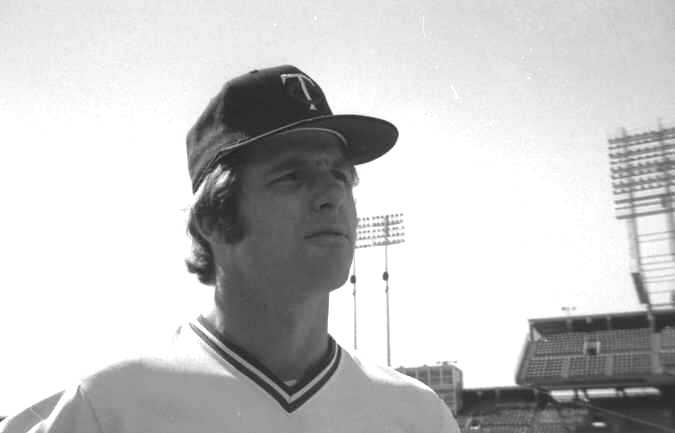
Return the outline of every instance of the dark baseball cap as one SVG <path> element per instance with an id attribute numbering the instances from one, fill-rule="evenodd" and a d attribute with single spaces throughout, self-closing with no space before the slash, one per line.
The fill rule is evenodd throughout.
<path id="1" fill-rule="evenodd" d="M 248 72 L 229 81 L 211 101 L 187 135 L 187 148 L 189 171 L 195 193 L 205 176 L 220 162 L 234 151 L 261 138 L 298 128 L 314 128 L 335 131 L 344 138 L 350 160 L 355 164 L 362 164 L 378 158 L 393 147 L 398 137 L 398 131 L 394 125 L 382 119 L 354 114 L 333 114 L 322 90 L 316 81 L 294 66 L 286 65 Z"/>

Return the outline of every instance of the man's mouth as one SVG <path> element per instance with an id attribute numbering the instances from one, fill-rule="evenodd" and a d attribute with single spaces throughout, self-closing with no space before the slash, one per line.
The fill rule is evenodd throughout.
<path id="1" fill-rule="evenodd" d="M 318 231 L 320 232 L 315 232 L 311 233 L 305 237 L 308 239 L 319 237 L 342 237 L 347 238 L 347 236 L 343 233 L 335 231 Z"/>
<path id="2" fill-rule="evenodd" d="M 304 239 L 315 239 L 338 240 L 349 240 L 349 236 L 345 232 L 338 228 L 322 228 L 311 232 L 306 235 Z"/>

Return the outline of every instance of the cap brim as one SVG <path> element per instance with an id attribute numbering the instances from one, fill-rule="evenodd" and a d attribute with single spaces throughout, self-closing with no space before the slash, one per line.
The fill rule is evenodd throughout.
<path id="1" fill-rule="evenodd" d="M 329 115 L 316 117 L 288 124 L 282 127 L 242 141 L 228 148 L 215 159 L 220 160 L 232 152 L 260 139 L 293 129 L 309 127 L 330 129 L 340 133 L 346 140 L 350 159 L 355 165 L 369 162 L 385 154 L 394 146 L 398 137 L 398 130 L 393 124 L 380 118 L 358 115 L 348 114 L 344 115 Z"/>

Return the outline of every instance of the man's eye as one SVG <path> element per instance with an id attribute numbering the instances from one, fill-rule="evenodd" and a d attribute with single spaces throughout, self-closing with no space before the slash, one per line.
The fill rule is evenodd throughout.
<path id="1" fill-rule="evenodd" d="M 333 170 L 333 176 L 337 179 L 348 184 L 352 184 L 353 180 L 350 174 L 342 170 Z"/>
<path id="2" fill-rule="evenodd" d="M 300 179 L 300 175 L 297 171 L 293 171 L 291 172 L 287 172 L 280 176 L 275 180 L 279 181 L 296 181 Z"/>

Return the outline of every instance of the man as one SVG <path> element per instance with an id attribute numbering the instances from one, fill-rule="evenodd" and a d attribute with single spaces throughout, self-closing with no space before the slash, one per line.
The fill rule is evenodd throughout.
<path id="1" fill-rule="evenodd" d="M 213 100 L 187 136 L 189 170 L 195 199 L 187 227 L 193 239 L 193 254 L 186 264 L 201 281 L 214 287 L 213 308 L 179 329 L 171 342 L 147 355 L 114 364 L 90 376 L 65 392 L 45 418 L 18 423 L 18 416 L 4 422 L 4 432 L 32 431 L 73 433 L 202 432 L 459 432 L 457 425 L 446 405 L 427 387 L 391 369 L 370 365 L 342 349 L 327 332 L 329 293 L 346 282 L 353 254 L 357 221 L 352 188 L 357 179 L 354 165 L 370 161 L 386 153 L 395 143 L 398 131 L 391 123 L 375 118 L 352 115 L 333 115 L 318 84 L 294 66 L 283 66 L 251 72 L 230 81 Z"/>

